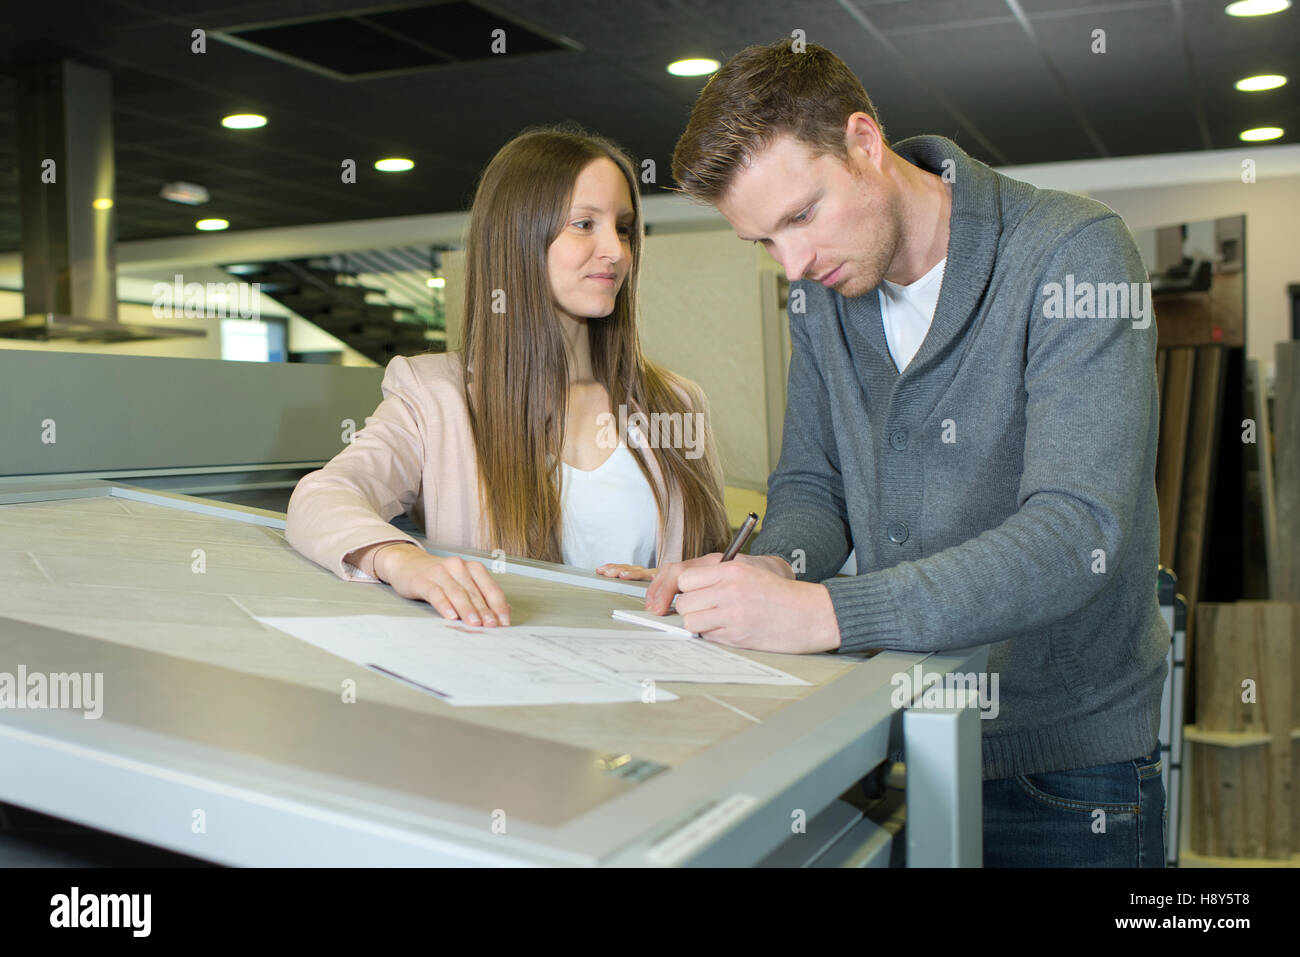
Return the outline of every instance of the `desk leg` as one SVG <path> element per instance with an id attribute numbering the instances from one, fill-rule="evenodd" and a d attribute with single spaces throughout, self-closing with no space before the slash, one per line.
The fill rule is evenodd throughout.
<path id="1" fill-rule="evenodd" d="M 982 867 L 982 751 L 978 709 L 969 707 L 950 709 L 909 709 L 903 712 L 904 758 L 906 769 L 906 817 L 907 867 Z"/>

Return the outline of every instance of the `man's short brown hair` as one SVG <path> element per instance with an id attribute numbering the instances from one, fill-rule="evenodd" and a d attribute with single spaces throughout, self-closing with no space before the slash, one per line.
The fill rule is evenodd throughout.
<path id="1" fill-rule="evenodd" d="M 672 159 L 672 172 L 682 191 L 711 204 L 725 193 L 739 167 L 781 134 L 791 134 L 817 154 L 847 155 L 844 139 L 848 117 L 856 111 L 868 114 L 885 135 L 872 101 L 858 79 L 834 53 L 818 44 L 806 44 L 799 53 L 788 38 L 765 45 L 753 45 L 736 54 L 710 79 L 694 105 L 687 128 L 678 141 Z"/>

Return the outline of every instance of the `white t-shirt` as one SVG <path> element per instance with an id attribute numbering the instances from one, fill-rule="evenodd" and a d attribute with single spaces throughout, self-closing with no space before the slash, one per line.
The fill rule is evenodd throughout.
<path id="1" fill-rule="evenodd" d="M 605 563 L 633 564 L 648 567 L 655 566 L 657 539 L 658 513 L 653 491 L 626 444 L 622 442 L 609 458 L 594 470 L 584 471 L 562 463 L 561 513 L 562 521 L 562 556 L 565 565 L 592 570 Z"/>
<path id="2" fill-rule="evenodd" d="M 921 278 L 908 285 L 899 285 L 883 279 L 878 289 L 884 330 L 891 355 L 899 372 L 904 371 L 922 344 L 931 324 L 939 296 L 946 263 L 946 257 Z"/>

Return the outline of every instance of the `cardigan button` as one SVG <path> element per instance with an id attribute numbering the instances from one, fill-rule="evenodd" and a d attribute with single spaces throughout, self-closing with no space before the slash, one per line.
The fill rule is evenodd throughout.
<path id="1" fill-rule="evenodd" d="M 907 430 L 899 428 L 893 431 L 890 437 L 891 446 L 896 450 L 903 450 L 907 447 L 908 435 Z"/>
<path id="2" fill-rule="evenodd" d="M 909 530 L 906 524 L 902 522 L 894 522 L 889 525 L 887 531 L 891 542 L 898 544 L 905 542 L 909 535 Z"/>

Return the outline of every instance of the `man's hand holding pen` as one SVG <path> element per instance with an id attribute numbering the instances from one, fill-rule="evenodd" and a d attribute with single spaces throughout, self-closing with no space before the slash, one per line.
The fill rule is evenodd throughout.
<path id="1" fill-rule="evenodd" d="M 839 627 L 828 590 L 821 584 L 797 581 L 792 567 L 778 556 L 753 556 L 738 554 L 739 547 L 734 540 L 728 553 L 735 553 L 733 561 L 725 561 L 721 552 L 661 567 L 646 592 L 646 611 L 663 616 L 675 608 L 683 617 L 685 627 L 709 640 L 734 647 L 785 653 L 806 653 L 830 651 L 840 647 Z M 742 528 L 741 544 L 748 533 Z"/>

